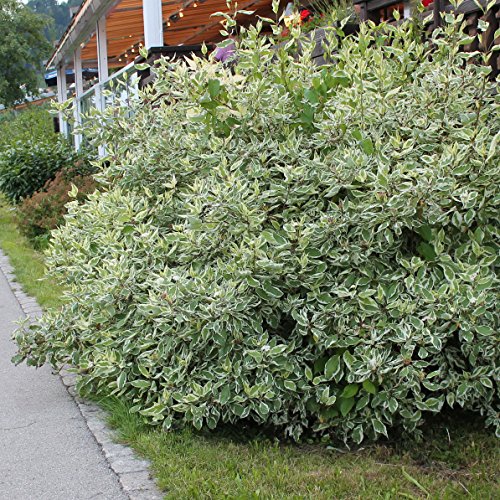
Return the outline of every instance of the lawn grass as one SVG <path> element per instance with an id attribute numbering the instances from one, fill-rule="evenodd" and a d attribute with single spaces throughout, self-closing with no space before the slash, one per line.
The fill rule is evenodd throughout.
<path id="1" fill-rule="evenodd" d="M 145 425 L 136 414 L 129 414 L 127 402 L 107 400 L 100 403 L 109 411 L 110 424 L 117 429 L 117 438 L 122 442 L 130 445 L 141 455 L 151 460 L 156 479 L 168 499 L 209 498 L 277 498 L 352 499 L 425 498 L 448 499 L 462 498 L 487 499 L 500 498 L 498 442 L 491 431 L 486 431 L 477 417 L 455 415 L 439 419 L 426 426 L 423 442 L 406 441 L 369 445 L 355 451 L 328 449 L 324 446 L 283 444 L 260 437 L 249 438 L 246 430 L 242 427 L 211 434 L 201 434 L 188 430 L 167 433 Z M 61 289 L 43 278 L 45 271 L 43 256 L 31 248 L 29 242 L 19 234 L 14 222 L 14 211 L 0 198 L 0 246 L 9 256 L 19 281 L 27 293 L 35 297 L 44 308 L 60 305 Z"/>
<path id="2" fill-rule="evenodd" d="M 324 446 L 282 444 L 263 439 L 248 440 L 231 438 L 224 434 L 198 434 L 188 430 L 167 433 L 145 426 L 138 416 L 129 413 L 127 404 L 120 401 L 112 400 L 102 403 L 110 412 L 110 423 L 117 429 L 120 441 L 130 445 L 142 455 L 150 459 L 159 485 L 166 493 L 166 498 L 308 498 L 321 499 L 344 498 L 374 499 L 381 498 L 465 498 L 488 499 L 499 498 L 500 486 L 498 479 L 499 452 L 494 434 L 483 429 L 482 423 L 466 416 L 438 420 L 427 427 L 423 442 L 407 441 L 370 445 L 355 451 L 328 449 Z"/>
<path id="3" fill-rule="evenodd" d="M 39 304 L 44 308 L 57 307 L 61 302 L 62 289 L 54 283 L 44 279 L 45 273 L 45 267 L 43 255 L 35 251 L 27 239 L 20 234 L 15 222 L 15 211 L 7 202 L 3 197 L 0 197 L 0 247 L 8 256 L 12 265 L 15 270 L 16 278 L 21 284 L 26 293 L 37 298 Z"/>

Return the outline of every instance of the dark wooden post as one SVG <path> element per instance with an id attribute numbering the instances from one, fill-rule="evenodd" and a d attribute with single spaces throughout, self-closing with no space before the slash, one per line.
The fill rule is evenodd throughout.
<path id="1" fill-rule="evenodd" d="M 359 7 L 356 10 L 360 18 L 361 22 L 365 22 L 369 19 L 367 1 L 362 1 L 364 0 L 358 1 L 355 1 L 355 6 Z"/>
<path id="2" fill-rule="evenodd" d="M 433 5 L 433 29 L 435 29 L 441 26 L 441 11 L 443 6 L 442 4 L 442 0 L 434 0 Z"/>
<path id="3" fill-rule="evenodd" d="M 500 8 L 495 8 L 495 6 L 487 12 L 485 16 L 485 21 L 487 21 L 489 25 L 487 30 L 483 34 L 483 42 L 481 46 L 481 50 L 488 52 L 496 44 L 500 44 L 500 39 L 495 40 L 494 35 L 496 31 L 500 26 L 499 17 L 500 19 Z M 500 57 L 497 52 L 492 52 L 488 62 L 492 69 L 491 78 L 495 78 L 499 73 L 499 61 Z"/>

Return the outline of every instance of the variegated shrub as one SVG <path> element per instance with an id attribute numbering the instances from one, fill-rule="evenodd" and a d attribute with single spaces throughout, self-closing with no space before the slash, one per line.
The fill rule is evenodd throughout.
<path id="1" fill-rule="evenodd" d="M 465 42 L 456 19 L 448 16 L 446 26 L 425 43 L 417 25 L 364 27 L 357 38 L 344 38 L 337 28 L 328 35 L 331 64 L 320 68 L 309 62 L 312 48 L 303 43 L 297 56 L 296 34 L 277 49 L 254 28 L 244 35 L 233 68 L 200 59 L 158 64 L 155 84 L 139 96 L 131 118 L 113 108 L 94 121 L 96 137 L 106 141 L 110 164 L 101 176 L 106 188 L 82 205 L 71 204 L 65 226 L 55 231 L 48 259 L 51 273 L 67 284 L 66 305 L 59 311 L 47 312 L 38 326 L 17 334 L 18 358 L 34 365 L 71 363 L 81 375 L 78 386 L 83 392 L 118 395 L 132 402 L 134 411 L 167 428 L 191 423 L 197 428 L 244 420 L 273 425 L 297 440 L 305 432 L 361 442 L 399 427 L 415 433 L 427 416 L 448 407 L 468 409 L 484 416 L 488 425 L 498 426 L 499 229 L 498 224 L 500 169 L 500 98 L 486 68 L 459 50 Z"/>

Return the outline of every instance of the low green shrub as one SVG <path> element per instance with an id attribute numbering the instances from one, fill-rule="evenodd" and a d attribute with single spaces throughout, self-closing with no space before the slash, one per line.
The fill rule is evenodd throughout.
<path id="1" fill-rule="evenodd" d="M 94 193 L 85 204 L 70 203 L 65 225 L 54 232 L 48 260 L 52 275 L 62 280 L 68 289 L 63 309 L 46 313 L 39 325 L 16 333 L 19 352 L 15 359 L 34 365 L 71 363 L 80 375 L 77 388 L 84 393 L 111 394 L 126 398 L 145 420 L 168 427 L 191 424 L 198 428 L 243 420 L 274 425 L 297 440 L 305 433 L 359 441 L 384 435 L 397 426 L 416 434 L 427 416 L 451 407 L 474 411 L 498 429 L 499 330 L 498 221 L 500 169 L 500 97 L 486 75 L 488 70 L 460 51 L 464 39 L 458 21 L 447 15 L 445 27 L 424 42 L 419 26 L 407 21 L 398 26 L 362 27 L 358 36 L 345 38 L 337 28 L 327 34 L 332 64 L 319 68 L 310 63 L 311 46 L 302 42 L 299 57 L 295 37 L 277 49 L 254 28 L 242 36 L 237 63 L 231 68 L 195 58 L 186 62 L 159 61 L 154 85 L 142 93 L 130 119 L 118 108 L 106 111 L 93 131 L 97 140 L 106 140 L 110 164 L 101 176 L 108 190 Z"/>
<path id="2" fill-rule="evenodd" d="M 77 163 L 80 158 L 71 146 L 62 139 L 54 140 L 35 139 L 33 140 L 19 141 L 0 151 L 0 189 L 10 201 L 17 203 L 22 199 L 29 197 L 43 188 L 47 181 L 53 179 L 56 173 L 63 168 Z"/>
<path id="3" fill-rule="evenodd" d="M 45 141 L 49 140 L 56 141 L 58 136 L 54 129 L 53 117 L 49 112 L 46 105 L 34 106 L 21 110 L 11 110 L 0 113 L 0 151 L 13 145 L 19 142 L 32 141 Z"/>
<path id="4" fill-rule="evenodd" d="M 96 183 L 91 175 L 78 175 L 72 170 L 65 169 L 56 173 L 54 179 L 48 181 L 41 191 L 34 193 L 31 197 L 23 199 L 17 208 L 17 223 L 23 234 L 37 246 L 44 246 L 44 242 L 48 241 L 50 231 L 62 224 L 66 213 L 66 204 L 73 200 L 69 193 L 74 185 L 78 191 L 75 199 L 80 202 L 84 201 L 88 195 L 96 189 Z"/>

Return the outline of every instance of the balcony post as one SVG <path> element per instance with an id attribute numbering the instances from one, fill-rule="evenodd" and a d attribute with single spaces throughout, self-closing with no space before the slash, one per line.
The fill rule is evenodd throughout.
<path id="1" fill-rule="evenodd" d="M 98 74 L 99 82 L 102 82 L 108 78 L 108 67 L 107 44 L 106 23 L 106 19 L 104 15 L 97 21 L 96 30 L 97 44 L 98 66 Z"/>
<path id="2" fill-rule="evenodd" d="M 160 47 L 164 45 L 163 36 L 162 2 L 161 0 L 143 0 L 143 19 L 144 27 L 145 47 L 148 51 L 152 47 Z"/>
<path id="3" fill-rule="evenodd" d="M 105 97 L 102 92 L 103 86 L 103 82 L 108 79 L 108 66 L 107 45 L 106 22 L 106 18 L 104 14 L 97 22 L 96 29 L 98 60 L 98 82 L 95 86 L 95 94 L 96 108 L 102 112 L 105 108 Z M 99 156 L 105 156 L 105 146 L 101 144 L 98 148 Z"/>
<path id="4" fill-rule="evenodd" d="M 80 46 L 74 51 L 74 64 L 75 86 L 74 114 L 75 123 L 76 127 L 81 125 L 81 114 L 80 99 L 83 92 L 83 75 L 82 71 L 81 50 Z M 75 134 L 74 139 L 75 149 L 79 150 L 81 146 L 82 140 L 82 134 Z"/>
<path id="5" fill-rule="evenodd" d="M 57 67 L 57 91 L 58 101 L 60 104 L 65 102 L 67 99 L 66 76 L 66 69 L 64 64 L 62 64 Z M 59 121 L 59 128 L 61 133 L 66 137 L 68 136 L 68 132 L 67 123 L 64 118 L 64 114 L 60 111 L 58 115 Z"/>

